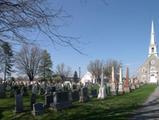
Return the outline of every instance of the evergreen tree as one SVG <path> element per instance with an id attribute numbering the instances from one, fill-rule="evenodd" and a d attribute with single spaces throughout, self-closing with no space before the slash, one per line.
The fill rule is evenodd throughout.
<path id="1" fill-rule="evenodd" d="M 42 53 L 41 61 L 39 67 L 39 74 L 41 78 L 41 79 L 45 81 L 46 80 L 50 80 L 52 77 L 52 72 L 51 67 L 52 69 L 52 63 L 50 55 L 47 51 L 48 50 L 44 50 Z"/>
<path id="2" fill-rule="evenodd" d="M 1 64 L 2 62 L 1 66 L 4 74 L 4 80 L 6 80 L 7 76 L 10 76 L 12 71 L 13 61 L 13 52 L 10 44 L 6 42 L 3 42 L 1 45 L 1 51 L 2 49 L 1 56 L 2 54 L 1 59 Z"/>
<path id="3" fill-rule="evenodd" d="M 76 70 L 74 73 L 74 74 L 73 78 L 74 82 L 78 82 L 78 75 Z"/>

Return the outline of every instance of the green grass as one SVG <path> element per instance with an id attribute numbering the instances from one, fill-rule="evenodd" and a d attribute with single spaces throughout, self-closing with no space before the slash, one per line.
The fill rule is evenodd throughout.
<path id="1" fill-rule="evenodd" d="M 105 120 L 128 119 L 133 110 L 137 109 L 146 99 L 154 90 L 157 87 L 154 85 L 145 85 L 140 88 L 132 92 L 133 93 L 126 94 L 122 96 L 110 96 L 108 97 L 104 100 L 91 99 L 89 102 L 85 103 L 81 103 L 77 102 L 73 103 L 73 107 L 62 111 L 57 112 L 47 109 L 43 115 L 38 116 L 34 117 L 29 110 L 30 108 L 29 97 L 25 97 L 24 100 L 25 112 L 17 114 L 13 113 L 14 107 L 14 98 L 12 98 L 0 99 L 0 119 L 3 120 L 11 120 L 9 119 L 16 120 Z M 42 98 L 38 98 L 38 101 L 43 101 Z"/>

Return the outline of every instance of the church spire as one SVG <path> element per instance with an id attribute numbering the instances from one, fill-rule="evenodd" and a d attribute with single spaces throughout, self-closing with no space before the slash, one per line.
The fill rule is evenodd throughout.
<path id="1" fill-rule="evenodd" d="M 150 45 L 154 45 L 155 43 L 155 38 L 154 25 L 153 21 L 152 20 L 151 30 L 151 34 Z"/>
<path id="2" fill-rule="evenodd" d="M 152 20 L 151 31 L 151 36 L 150 40 L 149 53 L 148 57 L 151 57 L 149 56 L 153 55 L 157 56 L 157 46 L 155 42 L 155 35 L 154 26 L 154 22 Z"/>

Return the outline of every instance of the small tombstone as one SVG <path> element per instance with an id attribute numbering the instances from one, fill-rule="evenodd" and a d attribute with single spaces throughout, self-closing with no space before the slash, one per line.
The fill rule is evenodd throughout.
<path id="1" fill-rule="evenodd" d="M 36 115 L 40 115 L 44 113 L 44 107 L 43 103 L 37 103 L 33 104 L 33 109 L 32 114 L 36 116 Z"/>
<path id="2" fill-rule="evenodd" d="M 50 94 L 51 92 L 51 91 L 50 87 L 46 87 L 45 94 L 46 95 Z"/>
<path id="3" fill-rule="evenodd" d="M 53 103 L 53 95 L 45 95 L 45 107 L 50 107 L 50 104 Z"/>
<path id="4" fill-rule="evenodd" d="M 33 85 L 32 90 L 32 94 L 37 94 L 38 91 L 37 86 L 38 85 Z"/>
<path id="5" fill-rule="evenodd" d="M 14 97 L 15 93 L 15 90 L 13 88 L 10 90 L 9 97 Z"/>
<path id="6" fill-rule="evenodd" d="M 4 98 L 6 96 L 5 89 L 5 85 L 4 84 L 0 84 L 0 98 Z"/>
<path id="7" fill-rule="evenodd" d="M 11 90 L 11 86 L 9 85 L 6 86 L 6 91 L 10 92 L 9 91 Z"/>
<path id="8" fill-rule="evenodd" d="M 33 104 L 37 103 L 36 102 L 36 94 L 32 94 L 31 96 L 30 107 L 31 105 L 31 110 L 33 110 Z"/>
<path id="9" fill-rule="evenodd" d="M 41 87 L 39 93 L 40 91 L 40 95 L 44 95 L 45 94 L 45 90 L 42 88 Z"/>
<path id="10" fill-rule="evenodd" d="M 22 88 L 23 96 L 28 96 L 28 92 L 27 87 L 23 86 Z"/>
<path id="11" fill-rule="evenodd" d="M 86 87 L 82 87 L 80 91 L 80 102 L 84 102 L 88 101 L 89 97 L 88 92 L 88 88 Z"/>
<path id="12" fill-rule="evenodd" d="M 72 90 L 72 101 L 79 101 L 80 95 L 79 96 L 79 91 L 78 90 L 74 90 L 73 92 Z"/>
<path id="13" fill-rule="evenodd" d="M 111 91 L 109 90 L 111 90 L 111 86 L 109 82 L 106 84 L 106 93 L 107 95 L 111 95 Z"/>
<path id="14" fill-rule="evenodd" d="M 61 110 L 65 108 L 68 108 L 72 106 L 72 102 L 70 100 L 70 96 L 69 92 L 63 91 L 59 92 L 55 92 L 54 95 L 53 101 L 54 101 L 50 106 L 54 108 L 56 110 Z"/>
<path id="15" fill-rule="evenodd" d="M 91 96 L 93 97 L 97 97 L 97 89 L 91 89 Z"/>
<path id="16" fill-rule="evenodd" d="M 29 84 L 28 87 L 29 90 L 32 90 L 32 84 Z"/>
<path id="17" fill-rule="evenodd" d="M 56 88 L 57 87 L 53 86 L 51 88 L 51 93 L 56 92 Z"/>
<path id="18" fill-rule="evenodd" d="M 18 113 L 23 112 L 23 102 L 22 95 L 21 94 L 17 94 L 15 97 L 15 112 Z"/>

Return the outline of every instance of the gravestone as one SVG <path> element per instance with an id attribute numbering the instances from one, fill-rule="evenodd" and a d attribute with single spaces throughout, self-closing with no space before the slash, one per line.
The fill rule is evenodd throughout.
<path id="1" fill-rule="evenodd" d="M 0 98 L 4 98 L 6 96 L 5 89 L 5 85 L 4 84 L 0 84 Z"/>
<path id="2" fill-rule="evenodd" d="M 50 107 L 50 104 L 53 103 L 53 95 L 52 94 L 50 95 L 45 95 L 45 107 Z"/>
<path id="3" fill-rule="evenodd" d="M 45 90 L 45 95 L 47 95 L 51 93 L 51 89 L 48 85 Z"/>
<path id="4" fill-rule="evenodd" d="M 72 102 L 70 100 L 70 96 L 69 92 L 63 91 L 59 92 L 54 92 L 54 95 L 53 102 L 50 106 L 54 108 L 52 109 L 59 110 L 60 110 L 71 107 L 72 106 Z"/>
<path id="5" fill-rule="evenodd" d="M 14 97 L 15 93 L 15 91 L 12 87 L 9 93 L 9 97 Z"/>
<path id="6" fill-rule="evenodd" d="M 103 68 L 102 66 L 102 71 L 101 80 L 101 84 L 99 89 L 98 98 L 99 99 L 105 99 L 107 95 L 106 92 L 106 88 L 104 82 Z"/>
<path id="7" fill-rule="evenodd" d="M 73 90 L 72 93 L 72 101 L 79 101 L 80 96 L 79 91 L 80 90 Z"/>
<path id="8" fill-rule="evenodd" d="M 32 111 L 33 109 L 33 104 L 37 103 L 36 102 L 36 94 L 32 94 L 31 96 L 30 105 Z"/>
<path id="9" fill-rule="evenodd" d="M 85 102 L 89 100 L 88 88 L 86 87 L 82 87 L 80 91 L 80 102 Z"/>
<path id="10" fill-rule="evenodd" d="M 38 85 L 33 85 L 32 88 L 32 94 L 37 94 L 38 91 L 37 86 Z"/>
<path id="11" fill-rule="evenodd" d="M 126 73 L 126 78 L 124 82 L 124 91 L 125 93 L 129 93 L 130 92 L 129 81 L 129 70 L 127 66 Z"/>
<path id="12" fill-rule="evenodd" d="M 45 93 L 45 90 L 42 88 L 39 89 L 39 94 L 42 95 L 46 94 Z"/>
<path id="13" fill-rule="evenodd" d="M 57 87 L 53 86 L 51 88 L 51 93 L 56 92 L 56 88 Z"/>
<path id="14" fill-rule="evenodd" d="M 91 89 L 91 96 L 93 97 L 97 97 L 97 89 Z"/>
<path id="15" fill-rule="evenodd" d="M 28 92 L 27 87 L 23 86 L 22 88 L 23 96 L 28 96 Z"/>
<path id="16" fill-rule="evenodd" d="M 116 91 L 115 76 L 115 73 L 114 66 L 112 66 L 112 75 L 111 86 L 111 90 L 110 88 L 111 92 L 111 95 L 116 95 L 117 94 Z"/>
<path id="17" fill-rule="evenodd" d="M 40 115 L 44 113 L 44 107 L 43 103 L 37 103 L 33 104 L 33 109 L 32 114 L 36 116 L 36 115 Z"/>
<path id="18" fill-rule="evenodd" d="M 15 112 L 18 113 L 23 112 L 23 102 L 22 95 L 21 94 L 17 94 L 15 97 Z"/>

